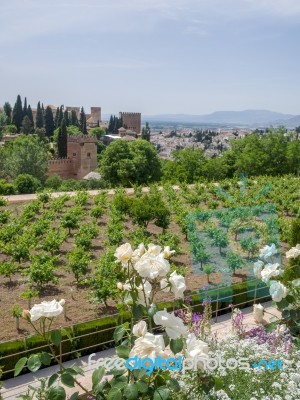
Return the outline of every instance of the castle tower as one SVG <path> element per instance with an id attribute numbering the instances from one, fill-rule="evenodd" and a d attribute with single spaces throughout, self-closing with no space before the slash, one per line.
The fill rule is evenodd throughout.
<path id="1" fill-rule="evenodd" d="M 97 141 L 96 137 L 84 135 L 80 136 L 68 136 L 68 158 L 73 160 L 73 175 L 75 179 L 81 179 L 89 173 L 97 168 Z"/>
<path id="2" fill-rule="evenodd" d="M 119 114 L 119 118 L 122 118 L 123 124 L 124 125 L 128 128 L 127 129 L 131 130 L 139 134 L 141 133 L 141 113 L 125 112 L 120 112 Z"/>

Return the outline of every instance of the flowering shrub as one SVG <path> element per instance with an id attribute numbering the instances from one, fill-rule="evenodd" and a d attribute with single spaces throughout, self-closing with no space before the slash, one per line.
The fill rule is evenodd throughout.
<path id="1" fill-rule="evenodd" d="M 117 327 L 114 333 L 117 356 L 126 360 L 133 357 L 146 358 L 150 361 L 159 357 L 163 360 L 173 358 L 172 362 L 176 362 L 175 357 L 198 357 L 205 360 L 208 356 L 209 347 L 206 342 L 200 339 L 193 330 L 193 324 L 185 324 L 183 319 L 176 315 L 165 310 L 158 310 L 155 304 L 156 294 L 161 290 L 174 294 L 174 301 L 182 302 L 186 287 L 184 277 L 170 270 L 169 258 L 175 253 L 168 246 L 164 248 L 149 243 L 147 250 L 141 243 L 136 250 L 132 249 L 130 244 L 126 243 L 117 248 L 115 252 L 116 261 L 122 268 L 122 281 L 118 282 L 117 287 L 119 294 L 119 310 L 130 312 L 132 323 L 126 322 Z M 94 371 L 92 378 L 92 391 L 81 385 L 76 376 L 84 373 L 79 367 L 65 368 L 56 352 L 61 343 L 62 335 L 59 330 L 49 331 L 53 320 L 63 312 L 64 300 L 58 301 L 54 300 L 36 305 L 30 310 L 23 310 L 23 317 L 31 324 L 35 331 L 45 339 L 49 345 L 50 353 L 45 352 L 20 359 L 14 368 L 16 376 L 26 367 L 33 372 L 37 371 L 42 365 L 50 365 L 52 358 L 59 364 L 60 370 L 49 378 L 46 398 L 50 400 L 66 400 L 66 393 L 63 385 L 70 387 L 79 386 L 92 399 L 126 399 L 130 400 L 139 399 L 164 400 L 175 399 L 189 399 L 188 394 L 181 393 L 182 389 L 177 379 L 172 376 L 172 368 L 168 369 L 164 368 L 155 370 L 151 375 L 146 369 L 134 370 L 124 368 L 107 371 L 101 366 Z M 197 361 L 193 373 L 197 378 L 199 390 L 204 390 L 208 392 L 211 388 L 220 386 L 221 382 L 203 371 L 203 364 Z M 210 320 L 211 316 L 210 304 L 208 301 L 202 322 Z M 102 378 L 109 374 L 113 374 L 113 378 L 109 381 Z M 72 400 L 79 399 L 79 392 L 72 394 Z M 27 398 L 36 398 L 31 393 Z M 159 329 L 160 333 L 155 332 Z"/>
<path id="2" fill-rule="evenodd" d="M 260 252 L 260 259 L 254 265 L 254 273 L 256 277 L 262 279 L 269 287 L 270 294 L 277 307 L 282 313 L 282 317 L 291 329 L 292 333 L 299 333 L 300 329 L 300 279 L 293 279 L 284 283 L 283 275 L 289 268 L 293 268 L 292 264 L 282 269 L 278 263 L 274 264 L 269 263 L 265 264 L 265 262 L 278 252 L 274 244 L 270 246 L 265 246 Z M 287 252 L 285 257 L 289 260 L 296 260 L 300 255 L 300 245 L 298 244 Z"/>

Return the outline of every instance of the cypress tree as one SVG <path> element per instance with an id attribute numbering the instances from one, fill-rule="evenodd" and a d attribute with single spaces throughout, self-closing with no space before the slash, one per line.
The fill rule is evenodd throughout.
<path id="1" fill-rule="evenodd" d="M 32 129 L 34 129 L 34 123 L 32 110 L 30 105 L 28 105 L 27 111 L 27 115 L 31 123 Z"/>
<path id="2" fill-rule="evenodd" d="M 26 96 L 24 100 L 23 115 L 23 119 L 24 121 L 24 117 L 28 115 L 27 100 Z"/>
<path id="3" fill-rule="evenodd" d="M 43 112 L 41 106 L 40 107 L 40 103 L 39 101 L 37 106 L 36 121 L 36 128 L 43 128 L 44 124 Z"/>
<path id="4" fill-rule="evenodd" d="M 63 158 L 67 157 L 67 128 L 65 119 L 63 117 L 61 125 L 59 129 L 58 142 L 58 153 L 59 157 Z"/>
<path id="5" fill-rule="evenodd" d="M 20 132 L 20 130 L 23 118 L 23 112 L 22 103 L 20 95 L 18 95 L 17 98 L 17 100 L 15 104 L 13 109 L 12 120 L 13 124 L 17 127 L 17 132 Z"/>
<path id="6" fill-rule="evenodd" d="M 62 122 L 63 118 L 63 106 L 61 105 L 59 110 L 58 123 L 58 127 L 61 127 Z"/>
<path id="7" fill-rule="evenodd" d="M 45 113 L 45 124 L 46 136 L 49 137 L 53 136 L 53 134 L 55 127 L 54 122 L 52 109 L 48 106 L 47 107 Z"/>
<path id="8" fill-rule="evenodd" d="M 27 135 L 31 133 L 32 133 L 32 124 L 28 116 L 26 114 L 23 119 L 22 124 L 21 132 Z"/>
<path id="9" fill-rule="evenodd" d="M 65 110 L 64 113 L 64 118 L 66 122 L 66 126 L 69 126 L 70 124 L 69 118 L 69 114 L 67 110 Z"/>
<path id="10" fill-rule="evenodd" d="M 58 122 L 59 118 L 59 110 L 60 112 L 59 107 L 57 107 L 55 117 L 55 128 L 58 128 L 59 126 Z"/>
<path id="11" fill-rule="evenodd" d="M 108 126 L 108 132 L 112 133 L 114 130 L 114 120 L 112 115 L 111 114 Z"/>
<path id="12" fill-rule="evenodd" d="M 83 135 L 87 135 L 86 121 L 86 117 L 83 107 L 81 108 L 80 117 L 80 122 L 79 120 L 80 129 Z"/>
<path id="13" fill-rule="evenodd" d="M 70 121 L 70 125 L 78 126 L 78 120 L 77 115 L 75 110 L 72 110 L 71 112 Z"/>

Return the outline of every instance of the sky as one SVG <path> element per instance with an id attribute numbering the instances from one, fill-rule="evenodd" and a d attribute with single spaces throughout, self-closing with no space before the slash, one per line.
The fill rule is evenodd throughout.
<path id="1" fill-rule="evenodd" d="M 162 114 L 205 114 L 221 110 L 265 109 L 286 113 L 299 114 L 300 60 L 299 44 L 300 34 L 300 0 L 51 0 L 0 0 L 0 106 L 7 100 L 13 105 L 19 93 L 34 108 L 39 100 L 45 104 L 76 106 L 84 106 L 87 113 L 90 106 L 101 106 L 104 114 L 116 113 L 120 111 L 141 112 L 145 115 Z"/>

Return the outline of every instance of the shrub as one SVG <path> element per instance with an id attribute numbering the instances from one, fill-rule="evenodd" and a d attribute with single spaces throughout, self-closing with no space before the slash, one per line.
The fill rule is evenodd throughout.
<path id="1" fill-rule="evenodd" d="M 36 178 L 31 175 L 27 174 L 21 174 L 17 176 L 18 177 L 14 180 L 14 184 L 18 193 L 23 194 L 28 194 L 35 193 L 41 186 L 41 182 Z"/>

